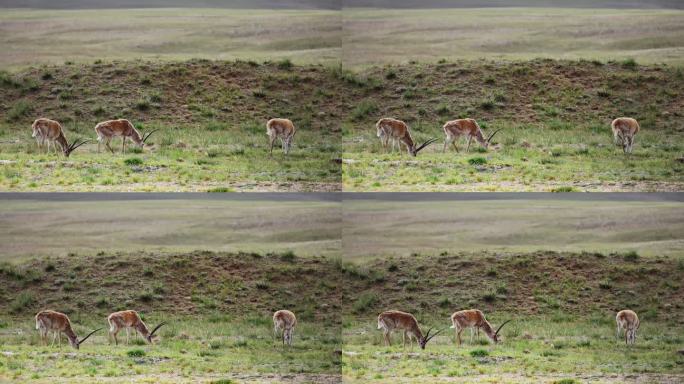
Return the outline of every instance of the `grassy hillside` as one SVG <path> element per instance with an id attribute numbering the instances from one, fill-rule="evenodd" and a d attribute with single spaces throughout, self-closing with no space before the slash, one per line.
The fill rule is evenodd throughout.
<path id="1" fill-rule="evenodd" d="M 290 253 L 264 255 L 199 252 L 183 254 L 158 254 L 142 252 L 133 254 L 101 253 L 96 255 L 41 259 L 16 265 L 3 264 L 0 268 L 1 293 L 0 348 L 3 352 L 0 367 L 0 379 L 15 382 L 115 382 L 123 379 L 138 382 L 212 382 L 219 383 L 310 382 L 339 383 L 341 338 L 340 319 L 334 312 L 341 308 L 341 298 L 346 289 L 337 279 L 338 274 L 324 258 L 300 258 Z M 107 343 L 106 329 L 87 341 L 77 353 L 69 347 L 40 347 L 33 316 L 41 308 L 51 308 L 69 313 L 78 335 L 94 328 L 106 326 L 106 315 L 115 310 L 133 307 L 142 313 L 147 323 L 152 326 L 163 320 L 170 324 L 160 330 L 161 341 L 153 347 L 139 340 L 131 345 L 112 346 Z M 273 339 L 272 312 L 285 308 L 292 309 L 300 320 L 295 332 L 293 349 L 284 349 Z"/>
<path id="2" fill-rule="evenodd" d="M 335 94 L 345 94 L 344 84 L 338 81 L 335 70 L 318 65 L 294 66 L 287 60 L 264 64 L 252 62 L 194 61 L 173 63 L 123 62 L 31 68 L 15 73 L 2 73 L 0 81 L 0 153 L 3 163 L 0 185 L 3 190 L 232 190 L 339 190 L 340 166 L 333 160 L 339 157 L 340 125 L 332 123 L 341 115 Z M 94 127 L 97 122 L 115 118 L 128 118 L 143 132 L 159 128 L 150 141 L 155 145 L 139 153 L 120 154 L 96 153 L 96 142 L 86 145 L 67 160 L 53 155 L 39 154 L 30 134 L 31 121 L 40 116 L 61 120 L 70 140 L 80 137 L 95 138 Z M 298 129 L 291 155 L 286 157 L 278 150 L 269 158 L 264 123 L 276 115 L 292 119 Z M 114 141 L 114 147 L 120 152 L 120 141 Z"/>
<path id="3" fill-rule="evenodd" d="M 477 382 L 509 382 L 578 383 L 586 381 L 608 383 L 641 382 L 677 383 L 684 377 L 684 358 L 676 351 L 682 348 L 684 298 L 680 277 L 684 268 L 681 260 L 661 257 L 643 258 L 635 253 L 605 255 L 598 253 L 572 254 L 538 252 L 523 254 L 445 254 L 433 257 L 418 256 L 375 260 L 357 268 L 366 274 L 366 288 L 353 298 L 352 313 L 344 322 L 343 376 L 350 382 L 408 382 L 429 377 L 432 382 L 468 383 Z M 395 333 L 393 347 L 383 347 L 382 334 L 376 328 L 378 312 L 391 308 L 413 312 L 423 328 L 434 327 L 438 329 L 450 326 L 449 314 L 460 309 L 480 308 L 495 327 L 508 318 L 514 321 L 502 329 L 503 341 L 497 345 L 489 344 L 484 337 L 471 343 L 468 329 L 463 333 L 464 345 L 456 347 L 453 331 L 448 329 L 429 343 L 425 351 L 402 349 L 400 333 Z M 628 349 L 615 338 L 614 317 L 617 310 L 631 308 L 638 312 L 642 322 L 636 347 Z"/>
<path id="4" fill-rule="evenodd" d="M 665 66 L 643 66 L 631 61 L 618 62 L 534 60 L 525 62 L 447 61 L 436 64 L 410 64 L 369 68 L 347 79 L 357 85 L 353 89 L 354 108 L 344 121 L 344 186 L 346 190 L 530 190 L 545 191 L 556 190 L 619 191 L 682 190 L 682 135 L 681 112 L 684 108 L 684 73 L 681 69 Z M 383 153 L 373 125 L 380 116 L 393 116 L 408 122 L 418 142 L 434 136 L 440 140 L 415 158 Z M 502 127 L 488 153 L 481 150 L 476 143 L 466 155 L 464 140 L 459 143 L 461 152 L 441 154 L 444 134 L 441 128 L 445 121 L 463 117 L 476 117 L 486 134 Z M 628 157 L 612 144 L 611 119 L 620 116 L 633 116 L 640 121 L 642 130 L 637 137 L 634 153 Z"/>

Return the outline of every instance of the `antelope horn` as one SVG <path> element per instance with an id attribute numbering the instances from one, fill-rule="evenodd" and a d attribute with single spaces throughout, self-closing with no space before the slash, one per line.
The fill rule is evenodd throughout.
<path id="1" fill-rule="evenodd" d="M 94 330 L 78 342 L 79 346 L 82 343 L 91 336 L 91 335 L 100 330 L 104 328 L 99 328 Z"/>
<path id="2" fill-rule="evenodd" d="M 508 320 L 506 321 L 499 326 L 495 333 L 495 335 L 498 335 L 499 332 L 502 327 L 506 324 L 512 320 Z"/>
<path id="3" fill-rule="evenodd" d="M 491 134 L 490 135 L 487 139 L 486 142 L 489 143 L 495 134 L 502 130 L 503 129 L 499 129 L 495 131 Z"/>
<path id="4" fill-rule="evenodd" d="M 153 130 L 149 132 L 144 134 L 142 140 L 143 144 L 151 135 L 151 134 L 159 130 L 160 129 L 153 129 Z"/>
<path id="5" fill-rule="evenodd" d="M 430 336 L 428 337 L 426 337 L 426 343 L 434 337 L 446 329 L 447 328 L 443 328 L 439 330 Z"/>
<path id="6" fill-rule="evenodd" d="M 417 148 L 416 148 L 415 152 L 418 153 L 418 152 L 437 140 L 436 138 L 431 138 L 425 142 Z"/>
<path id="7" fill-rule="evenodd" d="M 92 140 L 88 139 L 85 139 L 80 142 L 76 141 L 73 142 L 69 148 L 69 152 L 70 152 L 76 149 L 86 143 L 90 142 Z"/>
<path id="8" fill-rule="evenodd" d="M 157 330 L 162 326 L 166 324 L 166 322 L 163 322 L 159 324 L 150 332 L 150 337 L 152 337 Z"/>

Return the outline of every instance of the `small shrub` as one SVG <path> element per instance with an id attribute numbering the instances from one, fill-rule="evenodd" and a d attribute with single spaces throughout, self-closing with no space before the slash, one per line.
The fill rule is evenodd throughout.
<path id="1" fill-rule="evenodd" d="M 143 160 L 137 157 L 132 157 L 124 160 L 124 164 L 130 166 L 139 166 L 143 164 Z"/>
<path id="2" fill-rule="evenodd" d="M 24 117 L 28 116 L 32 110 L 32 106 L 27 101 L 21 100 L 16 103 L 7 111 L 6 116 L 6 120 L 9 122 L 15 122 Z"/>
<path id="3" fill-rule="evenodd" d="M 562 379 L 560 380 L 554 381 L 553 384 L 574 384 L 578 383 L 576 380 L 572 379 Z"/>
<path id="4" fill-rule="evenodd" d="M 494 101 L 489 99 L 482 101 L 480 104 L 480 108 L 484 109 L 482 110 L 490 111 L 494 109 L 495 107 L 496 106 Z"/>
<path id="5" fill-rule="evenodd" d="M 47 71 L 41 75 L 41 79 L 44 80 L 52 80 L 53 78 L 53 76 L 51 72 Z"/>
<path id="6" fill-rule="evenodd" d="M 293 64 L 290 59 L 283 59 L 277 63 L 277 67 L 280 69 L 284 70 L 288 70 L 292 68 L 293 66 Z"/>
<path id="7" fill-rule="evenodd" d="M 469 352 L 472 357 L 484 357 L 489 356 L 489 352 L 487 350 L 483 349 L 476 349 Z"/>
<path id="8" fill-rule="evenodd" d="M 637 62 L 632 58 L 628 58 L 621 62 L 622 67 L 630 69 L 633 69 L 637 67 Z"/>
<path id="9" fill-rule="evenodd" d="M 130 357 L 143 357 L 147 354 L 146 353 L 143 349 L 135 349 L 127 351 L 127 355 Z"/>
<path id="10" fill-rule="evenodd" d="M 259 281 L 255 283 L 255 287 L 258 289 L 262 290 L 266 290 L 269 288 L 269 284 L 265 281 Z"/>
<path id="11" fill-rule="evenodd" d="M 376 294 L 372 292 L 367 292 L 360 295 L 358 299 L 354 302 L 353 307 L 353 311 L 358 314 L 363 313 L 371 309 L 373 305 L 374 305 L 378 302 L 378 298 Z"/>
<path id="12" fill-rule="evenodd" d="M 495 301 L 496 301 L 496 293 L 494 292 L 487 292 L 482 297 L 485 302 L 491 303 Z"/>
<path id="13" fill-rule="evenodd" d="M 639 258 L 639 256 L 637 252 L 635 251 L 629 251 L 623 255 L 624 260 L 627 261 L 633 262 L 638 260 Z"/>
<path id="14" fill-rule="evenodd" d="M 151 105 L 150 101 L 146 99 L 139 99 L 135 104 L 135 108 L 140 111 L 146 111 L 150 109 Z"/>
<path id="15" fill-rule="evenodd" d="M 476 157 L 468 159 L 468 163 L 471 165 L 483 165 L 487 163 L 487 159 L 483 157 Z"/>
<path id="16" fill-rule="evenodd" d="M 388 80 L 396 79 L 397 77 L 397 75 L 395 71 L 391 69 L 390 70 L 389 69 L 385 75 L 385 78 Z"/>
<path id="17" fill-rule="evenodd" d="M 293 262 L 296 258 L 296 257 L 295 253 L 291 250 L 289 250 L 281 254 L 280 259 L 283 261 L 289 262 Z"/>
<path id="18" fill-rule="evenodd" d="M 447 297 L 442 297 L 442 298 L 438 300 L 437 304 L 442 308 L 445 308 L 450 306 L 451 304 L 451 302 L 449 298 Z"/>
<path id="19" fill-rule="evenodd" d="M 353 120 L 358 121 L 373 113 L 375 113 L 378 109 L 377 105 L 373 102 L 368 100 L 363 100 L 356 106 L 352 112 L 351 116 Z"/>
<path id="20" fill-rule="evenodd" d="M 576 191 L 574 187 L 568 186 L 563 186 L 561 187 L 553 188 L 551 191 L 551 192 L 558 193 L 575 192 Z"/>
<path id="21" fill-rule="evenodd" d="M 35 300 L 32 293 L 27 291 L 23 291 L 18 294 L 10 304 L 10 312 L 14 313 L 18 313 L 32 306 L 35 302 Z"/>

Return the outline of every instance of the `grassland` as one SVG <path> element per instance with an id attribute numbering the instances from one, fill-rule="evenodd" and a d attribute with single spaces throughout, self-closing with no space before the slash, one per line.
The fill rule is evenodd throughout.
<path id="1" fill-rule="evenodd" d="M 135 59 L 173 61 L 201 58 L 226 60 L 251 59 L 260 61 L 290 59 L 300 64 L 324 63 L 339 64 L 341 52 L 341 20 L 339 10 L 261 10 L 174 8 L 168 9 L 74 9 L 70 10 L 4 9 L 0 15 L 0 68 L 6 69 L 41 64 L 61 64 L 65 62 L 90 63 L 96 60 L 131 60 Z"/>
<path id="2" fill-rule="evenodd" d="M 337 273 L 330 262 L 318 257 L 301 258 L 291 253 L 262 255 L 254 253 L 236 254 L 202 252 L 169 254 L 141 252 L 129 253 L 99 253 L 95 255 L 60 257 L 44 257 L 14 265 L 2 264 L 0 275 L 3 314 L 0 318 L 0 380 L 14 382 L 180 382 L 248 383 L 279 382 L 304 383 L 309 382 L 338 383 L 340 375 L 341 345 L 340 321 L 333 310 L 339 309 L 344 288 L 338 289 Z M 111 311 L 124 308 L 137 308 L 150 325 L 165 320 L 170 324 L 160 330 L 161 341 L 153 346 L 137 342 L 131 345 L 109 346 L 104 330 L 87 341 L 78 352 L 68 347 L 40 347 L 33 316 L 39 309 L 49 307 L 69 313 L 78 335 L 94 328 L 106 326 L 106 315 Z M 274 310 L 291 308 L 299 317 L 293 348 L 285 350 L 273 338 L 271 317 Z M 121 289 L 125 285 L 133 289 Z"/>
<path id="3" fill-rule="evenodd" d="M 498 382 L 515 383 L 576 383 L 589 382 L 612 383 L 678 383 L 684 376 L 684 357 L 676 352 L 682 348 L 682 312 L 684 306 L 680 276 L 684 267 L 680 258 L 642 257 L 636 253 L 606 255 L 601 253 L 572 254 L 549 252 L 534 252 L 522 254 L 486 253 L 445 253 L 440 256 L 418 256 L 375 259 L 355 268 L 363 273 L 366 288 L 357 295 L 352 306 L 352 314 L 345 319 L 343 330 L 344 346 L 342 371 L 346 383 L 398 383 L 423 382 L 448 383 Z M 450 327 L 449 315 L 459 309 L 480 308 L 495 326 L 508 319 L 514 320 L 502 330 L 504 340 L 498 345 L 489 344 L 484 338 L 470 343 L 467 330 L 462 347 L 455 346 L 453 333 L 448 329 L 428 344 L 426 350 L 402 348 L 401 337 L 395 334 L 393 347 L 383 347 L 382 335 L 376 328 L 376 314 L 390 307 L 415 313 L 422 327 Z M 615 337 L 614 318 L 616 310 L 630 307 L 640 314 L 642 322 L 636 347 L 627 348 Z"/>
<path id="4" fill-rule="evenodd" d="M 66 256 L 70 254 L 92 254 L 102 251 L 131 252 L 135 251 L 168 252 L 193 251 L 197 249 L 229 252 L 293 252 L 303 257 L 319 255 L 333 257 L 341 257 L 341 240 L 340 203 L 311 200 L 290 202 L 262 200 L 240 201 L 188 200 L 179 198 L 174 200 L 145 200 L 57 201 L 4 200 L 0 206 L 0 240 L 3 250 L 0 261 L 18 262 L 37 256 Z M 41 233 L 40 240 L 36 240 L 35 233 Z"/>
<path id="5" fill-rule="evenodd" d="M 414 60 L 424 62 L 435 62 L 441 59 L 458 60 L 488 59 L 493 60 L 526 60 L 540 58 L 564 59 L 613 60 L 635 59 L 643 64 L 666 63 L 684 65 L 684 11 L 661 9 L 586 9 L 521 7 L 515 8 L 388 9 L 346 8 L 342 14 L 344 31 L 342 49 L 344 63 L 352 67 L 364 67 L 390 63 L 399 64 Z"/>
<path id="6" fill-rule="evenodd" d="M 346 191 L 682 191 L 682 149 L 683 71 L 679 68 L 664 66 L 643 66 L 633 61 L 618 62 L 533 60 L 521 62 L 464 61 L 424 64 L 418 63 L 369 68 L 350 75 L 347 80 L 356 84 L 353 96 L 354 107 L 343 121 L 344 158 L 342 182 Z M 393 116 L 409 123 L 415 140 L 421 142 L 432 136 L 440 140 L 413 158 L 404 153 L 385 153 L 375 135 L 375 123 L 381 116 Z M 487 152 L 476 144 L 465 154 L 465 141 L 459 142 L 460 152 L 441 153 L 444 134 L 441 128 L 445 121 L 464 117 L 476 118 L 487 135 L 496 129 L 502 129 L 493 140 L 494 145 Z M 642 129 L 637 138 L 634 155 L 627 157 L 612 142 L 610 123 L 616 116 L 631 116 L 640 120 Z"/>
<path id="7" fill-rule="evenodd" d="M 682 217 L 684 208 L 680 202 L 672 202 L 526 200 L 407 201 L 346 200 L 343 204 L 343 222 L 342 227 L 344 255 L 347 260 L 364 261 L 369 259 L 418 254 L 435 256 L 445 252 L 482 252 L 527 253 L 539 250 L 575 252 L 636 252 L 647 257 L 661 255 L 684 258 Z"/>
<path id="8" fill-rule="evenodd" d="M 334 98 L 342 86 L 336 79 L 340 71 L 319 65 L 295 66 L 288 60 L 267 63 L 196 60 L 176 63 L 130 62 L 82 64 L 36 67 L 12 73 L 1 73 L 0 144 L 0 189 L 18 191 L 329 191 L 340 190 L 341 169 L 338 162 L 340 150 L 340 127 L 332 123 L 340 108 Z M 40 115 L 61 121 L 70 141 L 80 137 L 95 139 L 93 128 L 97 122 L 113 118 L 129 118 L 142 132 L 160 128 L 149 141 L 151 146 L 122 155 L 120 145 L 114 142 L 117 153 L 97 153 L 97 143 L 87 144 L 67 159 L 51 154 L 39 153 L 30 136 L 30 123 Z M 279 150 L 269 157 L 265 122 L 276 115 L 292 119 L 298 130 L 290 156 L 284 156 Z"/>

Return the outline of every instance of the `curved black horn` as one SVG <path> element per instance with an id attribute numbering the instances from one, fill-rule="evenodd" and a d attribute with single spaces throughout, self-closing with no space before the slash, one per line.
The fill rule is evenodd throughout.
<path id="1" fill-rule="evenodd" d="M 160 129 L 153 129 L 153 130 L 144 134 L 142 140 L 143 144 L 151 135 L 151 134 L 159 130 Z"/>
<path id="2" fill-rule="evenodd" d="M 166 324 L 166 322 L 163 322 L 159 324 L 150 332 L 149 337 L 152 337 L 157 330 L 162 326 Z"/>
<path id="3" fill-rule="evenodd" d="M 79 346 L 82 343 L 91 336 L 91 335 L 100 330 L 104 328 L 99 328 L 94 330 L 78 342 Z"/>
<path id="4" fill-rule="evenodd" d="M 487 139 L 486 142 L 489 143 L 495 134 L 502 130 L 503 129 L 499 129 L 495 131 L 491 134 L 490 135 Z"/>
<path id="5" fill-rule="evenodd" d="M 499 332 L 502 327 L 509 322 L 513 320 L 508 320 L 504 322 L 498 327 L 498 328 L 495 333 L 495 335 L 498 335 Z"/>
<path id="6" fill-rule="evenodd" d="M 443 328 L 439 330 L 433 334 L 429 337 L 426 337 L 426 343 L 434 337 L 446 329 L 447 328 Z"/>
<path id="7" fill-rule="evenodd" d="M 415 153 L 419 153 L 418 152 L 434 142 L 438 140 L 435 138 L 431 138 L 425 142 L 417 148 L 415 149 Z"/>
<path id="8" fill-rule="evenodd" d="M 86 143 L 87 143 L 91 141 L 90 139 L 85 139 L 79 142 L 77 141 L 75 141 L 71 144 L 69 148 L 69 152 L 71 152 Z"/>

